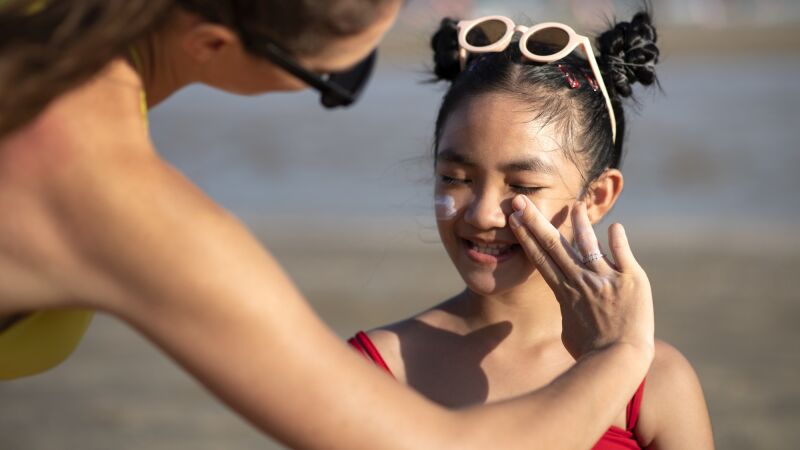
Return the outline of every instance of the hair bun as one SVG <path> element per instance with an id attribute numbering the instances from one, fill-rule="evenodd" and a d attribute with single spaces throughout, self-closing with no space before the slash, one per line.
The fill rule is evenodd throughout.
<path id="1" fill-rule="evenodd" d="M 644 85 L 651 85 L 656 79 L 655 66 L 659 58 L 659 50 L 656 45 L 657 37 L 656 31 L 647 12 L 638 12 L 630 22 L 621 22 L 599 36 L 597 41 L 601 60 L 607 72 L 610 76 L 610 83 L 621 97 L 629 97 L 632 93 L 631 85 L 638 82 Z"/>
<path id="2" fill-rule="evenodd" d="M 458 33 L 457 20 L 450 18 L 443 18 L 438 29 L 431 38 L 431 47 L 433 51 L 434 73 L 438 80 L 443 80 L 452 81 L 457 77 L 460 72 Z"/>

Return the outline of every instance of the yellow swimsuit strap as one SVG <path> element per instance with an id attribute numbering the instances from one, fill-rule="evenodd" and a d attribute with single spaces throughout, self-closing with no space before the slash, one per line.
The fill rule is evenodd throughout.
<path id="1" fill-rule="evenodd" d="M 144 72 L 144 68 L 141 57 L 139 53 L 135 47 L 131 47 L 129 51 L 130 57 L 138 73 L 143 76 Z M 140 92 L 140 109 L 142 116 L 145 121 L 145 125 L 149 127 L 148 120 L 148 110 L 146 94 L 143 88 Z"/>

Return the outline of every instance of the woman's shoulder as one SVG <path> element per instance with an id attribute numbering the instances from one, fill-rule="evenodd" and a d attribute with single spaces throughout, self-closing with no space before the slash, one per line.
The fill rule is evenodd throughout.
<path id="1" fill-rule="evenodd" d="M 157 155 L 148 134 L 145 120 L 141 114 L 141 83 L 124 60 L 115 60 L 93 78 L 55 98 L 33 120 L 0 139 L 0 187 L 5 188 L 16 186 L 36 186 L 38 194 L 55 193 L 63 199 L 77 199 L 74 206 L 84 204 L 83 197 L 90 186 L 121 185 L 126 179 L 141 179 L 142 169 L 160 168 L 163 164 Z M 91 187 L 90 192 L 99 196 L 107 194 L 107 189 L 98 189 Z"/>
<path id="2" fill-rule="evenodd" d="M 674 433 L 682 421 L 674 418 L 707 414 L 699 380 L 690 362 L 680 351 L 670 344 L 661 340 L 656 340 L 654 361 L 648 373 L 642 400 L 640 417 L 637 427 L 637 434 L 640 440 L 649 445 L 659 435 L 665 432 Z"/>
<path id="3" fill-rule="evenodd" d="M 132 144 L 144 145 L 149 142 L 145 121 L 141 114 L 141 83 L 137 75 L 123 59 L 110 62 L 101 72 L 82 84 L 56 97 L 30 122 L 0 139 L 4 156 L 8 156 L 23 151 L 28 159 L 41 155 L 47 160 L 62 157 L 75 156 L 81 152 L 93 152 L 100 147 L 106 148 L 110 145 L 117 147 Z"/>

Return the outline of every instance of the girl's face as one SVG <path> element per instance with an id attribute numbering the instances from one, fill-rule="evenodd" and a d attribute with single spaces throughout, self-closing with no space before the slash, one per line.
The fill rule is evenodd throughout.
<path id="1" fill-rule="evenodd" d="M 535 120 L 536 111 L 527 110 L 525 104 L 509 96 L 498 94 L 485 94 L 466 101 L 454 110 L 444 124 L 436 161 L 435 206 L 439 231 L 444 247 L 470 290 L 482 295 L 501 294 L 537 276 L 534 268 L 523 252 L 508 224 L 508 216 L 512 213 L 511 200 L 518 194 L 527 195 L 569 241 L 573 240 L 569 213 L 583 186 L 581 172 L 561 148 L 561 140 L 556 126 L 543 126 Z"/>

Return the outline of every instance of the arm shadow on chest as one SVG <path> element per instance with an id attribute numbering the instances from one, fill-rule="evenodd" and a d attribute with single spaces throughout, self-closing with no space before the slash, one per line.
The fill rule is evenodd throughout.
<path id="1" fill-rule="evenodd" d="M 512 326 L 511 322 L 499 322 L 463 335 L 433 326 L 419 320 L 411 320 L 405 324 L 404 329 L 398 336 L 400 343 L 400 353 L 403 360 L 407 384 L 428 398 L 446 407 L 456 408 L 485 403 L 489 395 L 489 380 L 481 365 L 484 358 L 511 334 Z"/>

